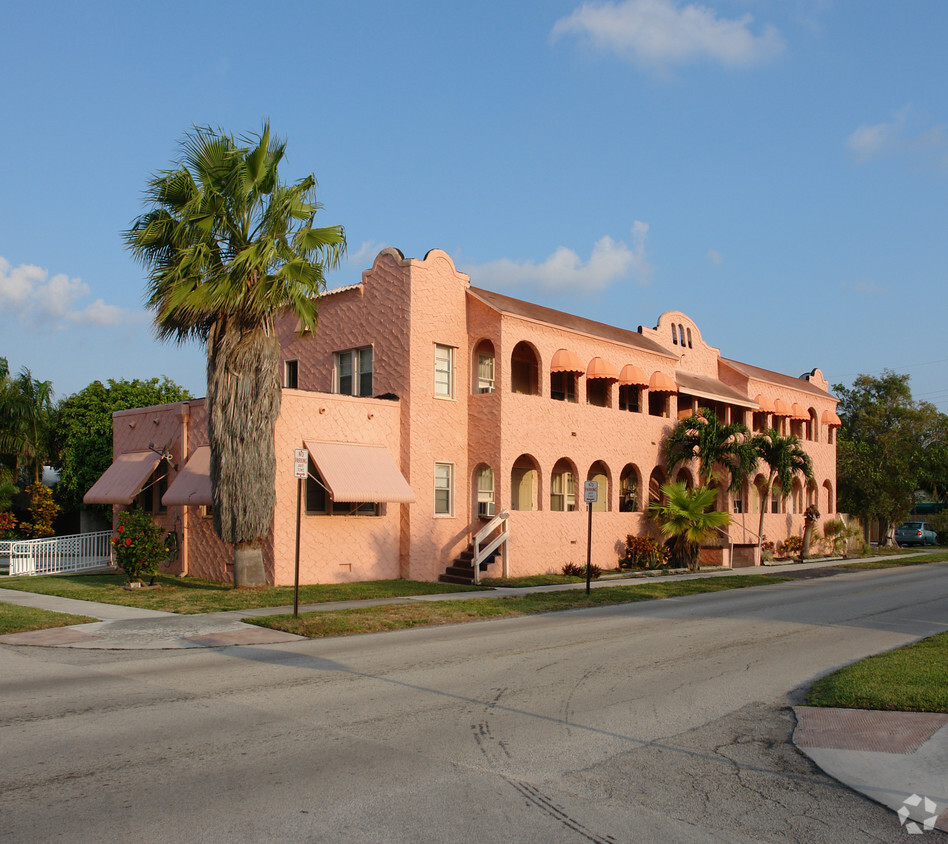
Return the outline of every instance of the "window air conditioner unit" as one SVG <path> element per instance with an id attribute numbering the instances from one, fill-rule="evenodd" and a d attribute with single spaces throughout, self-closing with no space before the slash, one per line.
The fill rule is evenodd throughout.
<path id="1" fill-rule="evenodd" d="M 478 502 L 478 517 L 488 519 L 494 518 L 495 514 L 495 502 Z"/>

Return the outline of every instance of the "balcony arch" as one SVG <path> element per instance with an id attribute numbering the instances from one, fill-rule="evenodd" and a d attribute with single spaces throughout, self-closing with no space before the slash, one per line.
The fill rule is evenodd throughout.
<path id="1" fill-rule="evenodd" d="M 592 503 L 592 510 L 595 512 L 606 512 L 611 510 L 611 474 L 608 467 L 604 461 L 598 460 L 591 465 L 586 476 L 588 481 L 596 481 L 598 484 L 598 492 L 597 501 Z"/>
<path id="2" fill-rule="evenodd" d="M 550 510 L 563 512 L 576 510 L 576 468 L 572 461 L 567 458 L 560 458 L 552 468 L 550 483 Z"/>
<path id="3" fill-rule="evenodd" d="M 540 478 L 539 465 L 534 457 L 528 454 L 523 454 L 514 461 L 511 470 L 511 510 L 526 510 L 531 511 L 540 509 Z"/>
<path id="4" fill-rule="evenodd" d="M 630 463 L 623 468 L 620 475 L 619 496 L 619 512 L 638 512 L 641 508 L 640 488 L 641 482 L 641 475 L 638 469 L 634 464 Z"/>
<path id="5" fill-rule="evenodd" d="M 511 392 L 520 394 L 533 395 L 540 395 L 540 383 L 539 379 L 540 365 L 540 358 L 536 349 L 528 341 L 520 341 L 515 346 L 511 354 Z"/>

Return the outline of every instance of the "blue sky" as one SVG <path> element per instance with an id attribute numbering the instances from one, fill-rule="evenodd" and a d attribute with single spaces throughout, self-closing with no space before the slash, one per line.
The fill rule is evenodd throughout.
<path id="1" fill-rule="evenodd" d="M 157 343 L 142 305 L 144 274 L 124 250 L 121 233 L 142 209 L 141 194 L 150 174 L 171 164 L 183 133 L 196 122 L 241 134 L 259 129 L 265 117 L 288 142 L 287 181 L 316 173 L 325 222 L 346 226 L 350 260 L 330 277 L 330 287 L 355 282 L 380 248 L 395 245 L 412 258 L 442 247 L 479 286 L 624 327 L 654 326 L 663 310 L 682 309 L 724 355 L 797 376 L 818 365 L 832 383 L 888 368 L 911 374 L 914 393 L 948 412 L 948 349 L 943 341 L 948 245 L 948 50 L 948 2 L 854 0 L 636 0 L 586 4 L 572 0 L 481 2 L 217 3 L 38 3 L 7 7 L 0 65 L 4 122 L 0 236 L 0 355 L 69 395 L 95 379 L 168 376 L 198 394 L 204 393 L 203 349 Z"/>

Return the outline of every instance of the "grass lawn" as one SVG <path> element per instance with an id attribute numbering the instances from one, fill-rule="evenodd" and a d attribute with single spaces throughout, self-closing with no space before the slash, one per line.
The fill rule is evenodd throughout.
<path id="1" fill-rule="evenodd" d="M 156 582 L 161 588 L 128 591 L 123 588 L 124 574 L 19 577 L 0 579 L 0 587 L 43 594 L 187 614 L 254 608 L 293 605 L 293 586 L 269 587 L 257 590 L 235 590 L 232 585 L 193 578 L 159 575 Z M 457 585 L 399 580 L 300 586 L 300 604 L 470 591 L 474 588 Z"/>
<path id="2" fill-rule="evenodd" d="M 248 622 L 313 638 L 388 631 L 412 627 L 451 624 L 502 617 L 508 617 L 612 605 L 778 583 L 786 579 L 767 575 L 747 575 L 724 578 L 699 578 L 685 581 L 655 582 L 595 589 L 588 597 L 583 589 L 492 598 L 417 602 L 333 611 L 302 613 L 298 619 L 289 614 L 246 619 Z"/>
<path id="3" fill-rule="evenodd" d="M 918 553 L 913 556 L 895 559 L 879 559 L 854 562 L 839 566 L 839 568 L 849 570 L 860 570 L 919 565 L 930 563 L 948 561 L 948 551 L 941 552 Z"/>
<path id="4" fill-rule="evenodd" d="M 96 622 L 98 619 L 84 616 L 61 613 L 0 602 L 0 635 L 79 624 Z"/>
<path id="5" fill-rule="evenodd" d="M 806 704 L 813 706 L 883 710 L 936 712 L 948 714 L 948 633 L 942 633 L 907 646 L 862 660 L 817 681 L 808 692 Z"/>
<path id="6" fill-rule="evenodd" d="M 517 577 L 498 577 L 481 579 L 481 585 L 488 587 L 523 588 L 537 586 L 554 585 L 585 582 L 585 578 L 577 576 L 553 574 L 540 574 L 531 576 Z"/>

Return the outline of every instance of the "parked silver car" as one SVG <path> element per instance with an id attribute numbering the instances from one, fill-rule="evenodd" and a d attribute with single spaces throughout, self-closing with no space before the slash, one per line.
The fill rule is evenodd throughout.
<path id="1" fill-rule="evenodd" d="M 936 545 L 937 542 L 935 530 L 931 529 L 927 523 L 919 521 L 905 522 L 895 530 L 895 540 L 900 546 L 919 545 Z"/>

